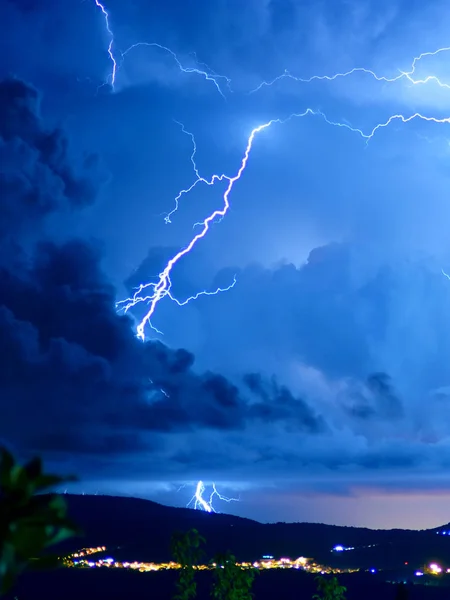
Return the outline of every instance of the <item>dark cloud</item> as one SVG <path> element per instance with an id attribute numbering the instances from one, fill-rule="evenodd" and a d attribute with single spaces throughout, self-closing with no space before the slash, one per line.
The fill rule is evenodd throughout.
<path id="1" fill-rule="evenodd" d="M 381 415 L 387 418 L 396 418 L 403 415 L 403 407 L 401 401 L 395 393 L 390 377 L 384 373 L 376 373 L 368 377 L 367 386 L 373 396 Z"/>
<path id="2" fill-rule="evenodd" d="M 139 266 L 124 282 L 127 289 L 131 290 L 136 288 L 144 281 L 149 281 L 155 279 L 162 270 L 167 262 L 179 249 L 175 247 L 151 247 L 146 257 Z"/>
<path id="3" fill-rule="evenodd" d="M 38 228 L 40 220 L 52 212 L 80 208 L 92 204 L 102 183 L 97 170 L 98 158 L 93 154 L 86 155 L 78 164 L 70 154 L 68 141 L 61 129 L 49 129 L 45 127 L 40 114 L 40 98 L 37 90 L 18 79 L 9 79 L 2 82 L 0 88 L 0 192 L 2 199 L 0 216 L 1 232 L 2 238 Z"/>
<path id="4" fill-rule="evenodd" d="M 383 470 L 381 469 L 394 470 L 399 469 L 401 470 L 418 468 L 426 460 L 420 454 L 414 451 L 407 452 L 402 448 L 393 448 L 386 452 L 377 451 L 377 452 L 370 451 L 363 456 L 359 457 L 357 465 L 372 470 Z"/>
<path id="5" fill-rule="evenodd" d="M 220 363 L 227 372 L 276 372 L 282 381 L 303 367 L 315 370 L 318 378 L 321 374 L 329 381 L 356 380 L 366 387 L 365 394 L 381 416 L 401 416 L 402 410 L 400 398 L 415 398 L 447 385 L 448 373 L 445 356 L 450 347 L 450 328 L 445 315 L 450 297 L 450 285 L 433 258 L 426 263 L 396 258 L 387 263 L 383 261 L 371 263 L 367 256 L 367 249 L 357 243 L 344 242 L 330 244 L 314 249 L 304 263 L 297 266 L 291 263 L 267 267 L 253 265 L 236 270 L 238 283 L 232 291 L 215 298 L 213 303 L 203 303 L 198 310 L 193 304 L 189 316 L 195 311 L 200 321 L 203 338 L 197 354 L 210 369 Z M 172 334 L 170 322 L 165 330 L 169 340 Z M 230 344 L 233 339 L 240 339 L 231 353 Z M 386 373 L 381 378 L 373 373 Z"/>
<path id="6" fill-rule="evenodd" d="M 281 420 L 291 423 L 297 428 L 306 432 L 313 433 L 323 432 L 326 428 L 323 418 L 315 415 L 313 411 L 307 403 L 300 397 L 294 397 L 290 391 L 284 386 L 279 386 L 274 377 L 270 382 L 265 382 L 260 374 L 249 374 L 244 377 L 244 382 L 253 393 L 260 398 L 259 402 L 253 404 L 250 408 L 250 413 L 253 418 L 260 419 L 274 423 Z"/>
<path id="7" fill-rule="evenodd" d="M 398 419 L 404 415 L 403 405 L 400 399 L 395 392 L 390 377 L 385 373 L 374 373 L 368 377 L 364 385 L 359 387 L 359 389 L 353 393 L 349 393 L 347 397 L 348 404 L 344 405 L 346 410 L 353 416 L 360 419 L 380 418 L 383 419 Z"/>
<path id="8" fill-rule="evenodd" d="M 14 430 L 21 441 L 38 449 L 67 441 L 69 448 L 76 447 L 81 438 L 88 439 L 87 447 L 113 449 L 110 440 L 118 439 L 117 432 L 124 432 L 123 444 L 118 444 L 117 452 L 122 451 L 127 439 L 132 450 L 141 446 L 141 440 L 130 435 L 131 431 L 141 432 L 182 430 L 197 426 L 230 429 L 243 426 L 245 417 L 245 403 L 235 387 L 223 378 L 213 374 L 196 375 L 191 368 L 195 358 L 185 350 L 172 351 L 159 342 L 142 344 L 134 337 L 129 319 L 115 314 L 114 307 L 114 291 L 101 275 L 98 253 L 77 240 L 60 246 L 50 243 L 39 246 L 30 267 L 16 276 L 4 267 L 0 274 L 0 289 L 2 348 L 5 357 L 0 375 L 0 380 L 8 400 L 2 424 L 5 434 Z M 28 415 L 28 425 L 21 425 L 24 415 Z"/>
<path id="9" fill-rule="evenodd" d="M 50 213 L 67 209 L 83 209 L 92 203 L 101 181 L 93 168 L 95 161 L 89 157 L 78 165 L 68 151 L 68 143 L 63 131 L 46 129 L 39 113 L 39 96 L 36 90 L 19 80 L 7 80 L 0 84 L 1 139 L 8 161 L 1 164 L 0 179 L 2 187 L 2 241 L 6 244 L 0 272 L 0 347 L 3 358 L 0 371 L 0 381 L 3 410 L 0 426 L 0 436 L 11 437 L 19 447 L 39 451 L 121 454 L 151 447 L 151 432 L 168 432 L 207 428 L 232 431 L 242 429 L 254 419 L 266 422 L 291 421 L 309 433 L 319 431 L 321 422 L 305 403 L 274 383 L 263 390 L 262 382 L 253 391 L 261 397 L 257 403 L 249 404 L 238 388 L 224 377 L 210 372 L 199 374 L 194 371 L 194 356 L 186 350 L 173 350 L 159 342 L 140 343 L 133 333 L 130 319 L 115 312 L 115 290 L 102 273 L 100 248 L 80 240 L 57 243 L 48 239 L 27 244 L 15 260 L 5 260 L 5 255 L 12 256 L 13 248 L 8 239 L 27 240 L 28 228 L 35 234 Z"/>

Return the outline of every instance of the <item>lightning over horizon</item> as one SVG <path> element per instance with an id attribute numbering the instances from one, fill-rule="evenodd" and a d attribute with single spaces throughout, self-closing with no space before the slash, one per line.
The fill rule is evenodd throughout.
<path id="1" fill-rule="evenodd" d="M 228 503 L 233 502 L 238 502 L 241 500 L 238 498 L 229 498 L 219 493 L 214 482 L 212 484 L 212 491 L 209 498 L 209 501 L 205 500 L 203 496 L 206 490 L 205 484 L 201 480 L 197 483 L 194 496 L 191 499 L 186 506 L 188 508 L 193 504 L 194 504 L 193 508 L 196 510 L 202 510 L 209 513 L 217 513 L 217 511 L 214 507 L 213 502 L 214 497 L 216 497 L 220 500 Z"/>

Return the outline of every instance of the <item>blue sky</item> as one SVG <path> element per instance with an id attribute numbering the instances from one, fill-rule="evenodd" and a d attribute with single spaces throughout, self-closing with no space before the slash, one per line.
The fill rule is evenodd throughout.
<path id="1" fill-rule="evenodd" d="M 248 93 L 285 72 L 304 79 L 364 67 L 389 80 L 410 69 L 415 56 L 448 46 L 449 11 L 444 3 L 269 0 L 187 2 L 107 2 L 115 56 L 121 62 L 113 91 L 107 83 L 112 68 L 104 17 L 94 2 L 9 2 L 0 26 L 0 50 L 8 59 L 0 75 L 18 77 L 39 89 L 44 127 L 62 126 L 70 142 L 70 161 L 96 151 L 96 199 L 80 212 L 52 211 L 33 234 L 22 228 L 16 238 L 31 257 L 36 241 L 50 241 L 59 247 L 75 237 L 96 246 L 102 263 L 88 281 L 109 280 L 108 328 L 92 320 L 81 345 L 104 375 L 110 368 L 122 386 L 111 403 L 97 391 L 97 381 L 84 373 L 80 414 L 77 451 L 67 442 L 61 403 L 47 398 L 45 405 L 61 428 L 55 441 L 44 426 L 38 438 L 19 435 L 12 402 L 24 397 L 5 376 L 2 384 L 10 421 L 0 436 L 19 450 L 44 452 L 52 465 L 80 472 L 83 490 L 135 494 L 174 504 L 187 503 L 195 481 L 215 482 L 230 496 L 240 495 L 241 502 L 217 508 L 266 520 L 311 520 L 352 525 L 424 527 L 447 521 L 448 484 L 443 476 L 450 460 L 449 418 L 450 282 L 441 271 L 450 271 L 449 209 L 449 125 L 417 119 L 405 124 L 398 119 L 377 131 L 369 143 L 350 127 L 368 133 L 394 115 L 446 118 L 450 80 L 447 51 L 423 57 L 416 66 L 415 78 L 440 77 L 416 86 L 404 77 L 392 83 L 359 71 L 339 79 L 300 82 L 288 77 Z M 152 321 L 165 335 L 147 330 L 148 340 L 143 346 L 133 338 L 135 321 L 114 320 L 114 302 L 130 294 L 131 288 L 160 273 L 165 261 L 193 238 L 193 224 L 223 204 L 224 185 L 200 186 L 183 198 L 170 226 L 163 221 L 179 191 L 196 181 L 191 162 L 192 142 L 175 120 L 196 136 L 196 164 L 204 178 L 220 172 L 233 177 L 239 168 L 251 129 L 269 120 L 308 110 L 322 111 L 333 125 L 314 114 L 273 125 L 256 137 L 245 172 L 232 190 L 228 215 L 172 271 L 173 292 L 181 300 L 201 290 L 227 286 L 237 276 L 233 290 L 180 307 L 166 299 L 158 304 Z M 170 48 L 184 66 L 210 70 L 229 79 L 217 79 L 225 98 L 201 74 L 181 72 L 170 53 L 154 46 L 136 46 L 121 60 L 121 53 L 137 42 L 157 43 Z M 134 418 L 119 432 L 117 423 L 134 410 L 123 386 L 126 380 L 139 397 L 140 414 L 153 421 L 146 429 Z M 7 296 L 0 299 L 16 320 L 33 324 L 42 347 L 42 323 L 22 313 Z M 124 340 L 113 360 L 92 342 L 117 330 L 114 340 Z M 94 451 L 82 442 L 108 426 L 117 440 Z M 172 400 L 167 401 L 141 381 L 163 382 Z M 54 327 L 52 338 L 72 343 L 71 334 Z M 173 360 L 187 361 L 179 372 L 166 366 Z M 140 448 L 126 447 L 129 437 L 138 436 Z M 44 393 L 37 378 L 34 393 L 39 400 Z M 179 358 L 178 347 L 186 350 L 191 358 Z M 23 343 L 38 351 L 24 333 Z M 214 402 L 221 404 L 219 420 Z"/>

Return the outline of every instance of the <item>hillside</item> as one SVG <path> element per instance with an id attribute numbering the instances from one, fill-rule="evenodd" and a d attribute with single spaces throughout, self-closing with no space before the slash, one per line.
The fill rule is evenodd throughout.
<path id="1" fill-rule="evenodd" d="M 195 526 L 206 539 L 208 556 L 229 549 L 241 560 L 255 560 L 266 554 L 294 557 L 303 556 L 314 558 L 319 562 L 333 566 L 390 569 L 403 568 L 406 561 L 414 569 L 435 559 L 450 567 L 450 537 L 435 534 L 438 529 L 421 531 L 405 530 L 372 530 L 365 528 L 345 527 L 307 523 L 287 523 L 263 524 L 251 520 L 223 514 L 212 514 L 185 508 L 167 507 L 148 500 L 123 497 L 75 495 L 65 495 L 71 517 L 83 528 L 85 534 L 82 539 L 72 540 L 64 546 L 64 550 L 73 550 L 83 546 L 106 546 L 116 559 L 130 560 L 165 561 L 170 558 L 170 539 L 174 531 L 185 531 Z M 337 553 L 330 550 L 337 544 L 355 549 Z"/>

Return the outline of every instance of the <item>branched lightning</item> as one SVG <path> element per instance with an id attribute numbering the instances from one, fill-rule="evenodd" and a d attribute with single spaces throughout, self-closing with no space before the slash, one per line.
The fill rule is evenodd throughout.
<path id="1" fill-rule="evenodd" d="M 434 51 L 424 52 L 413 58 L 410 71 L 401 71 L 397 76 L 393 77 L 380 76 L 372 70 L 362 67 L 354 68 L 345 72 L 340 72 L 333 75 L 314 75 L 308 78 L 303 78 L 295 76 L 286 70 L 280 75 L 269 81 L 263 81 L 255 88 L 247 93 L 252 94 L 260 90 L 264 87 L 271 87 L 277 82 L 284 79 L 289 79 L 303 83 L 310 83 L 313 81 L 333 81 L 340 78 L 344 78 L 356 73 L 363 73 L 368 75 L 381 82 L 394 83 L 404 78 L 414 85 L 421 84 L 425 84 L 433 81 L 440 87 L 450 89 L 450 84 L 442 82 L 437 76 L 430 75 L 422 79 L 415 79 L 414 76 L 417 65 L 424 57 L 435 56 L 443 52 L 450 51 L 450 47 L 443 47 Z"/>
<path id="2" fill-rule="evenodd" d="M 214 507 L 213 502 L 215 495 L 219 500 L 227 502 L 232 502 L 239 501 L 239 498 L 229 498 L 222 495 L 218 492 L 215 483 L 212 483 L 212 491 L 210 495 L 209 501 L 205 500 L 203 496 L 206 490 L 205 484 L 201 481 L 198 481 L 195 493 L 187 505 L 188 508 L 193 504 L 194 509 L 198 510 L 202 510 L 209 513 L 217 512 Z"/>
<path id="3" fill-rule="evenodd" d="M 322 111 L 308 108 L 302 112 L 292 114 L 284 118 L 275 118 L 257 126 L 251 130 L 239 168 L 233 176 L 223 174 L 214 174 L 208 179 L 200 175 L 196 162 L 197 147 L 194 135 L 178 122 L 183 132 L 191 138 L 193 150 L 190 158 L 196 179 L 189 187 L 181 190 L 175 198 L 174 208 L 164 216 L 166 223 L 171 223 L 172 216 L 178 209 L 181 198 L 191 192 L 200 184 L 212 186 L 219 181 L 227 183 L 222 199 L 222 207 L 213 211 L 202 221 L 193 225 L 200 227 L 200 231 L 191 237 L 190 242 L 171 258 L 155 281 L 143 283 L 135 289 L 132 296 L 118 303 L 118 308 L 126 312 L 141 303 L 148 305 L 148 310 L 137 327 L 137 335 L 140 339 L 145 340 L 145 329 L 148 324 L 155 332 L 162 333 L 152 324 L 152 318 L 159 302 L 166 296 L 181 307 L 203 295 L 214 295 L 232 289 L 236 283 L 236 276 L 228 287 L 209 291 L 204 290 L 182 301 L 176 299 L 172 293 L 172 283 L 171 276 L 174 266 L 195 247 L 198 242 L 206 236 L 212 225 L 224 218 L 230 207 L 230 195 L 235 183 L 239 180 L 246 169 L 255 138 L 261 133 L 273 125 L 286 123 L 295 118 L 309 116 L 318 116 L 329 125 L 347 129 L 363 138 L 366 145 L 379 130 L 386 128 L 396 120 L 405 124 L 417 119 L 438 124 L 450 123 L 450 117 L 439 118 L 422 114 L 418 112 L 409 115 L 397 114 L 392 115 L 383 122 L 377 124 L 368 132 L 347 123 L 330 120 Z M 433 82 L 442 88 L 450 89 L 450 84 L 443 81 L 435 75 L 429 75 L 423 78 L 415 77 L 418 64 L 422 59 L 450 51 L 450 47 L 443 47 L 433 51 L 424 52 L 413 58 L 410 69 L 392 77 L 381 75 L 370 69 L 363 67 L 359 67 L 332 75 L 314 75 L 308 78 L 296 77 L 286 70 L 279 76 L 270 81 L 264 81 L 248 93 L 253 94 L 265 87 L 270 87 L 282 79 L 290 79 L 297 82 L 308 83 L 315 81 L 332 81 L 359 73 L 367 75 L 379 82 L 393 83 L 404 79 L 412 85 L 421 85 Z M 220 94 L 225 97 L 220 81 L 224 81 L 229 91 L 231 91 L 231 80 L 227 77 L 216 73 L 204 63 L 199 62 L 194 54 L 196 67 L 185 67 L 173 50 L 155 42 L 137 42 L 123 52 L 116 52 L 114 35 L 110 25 L 110 17 L 105 5 L 98 0 L 94 2 L 102 13 L 109 38 L 108 53 L 112 66 L 110 75 L 108 79 L 114 89 L 119 66 L 129 52 L 140 46 L 157 48 L 169 54 L 181 72 L 188 74 L 196 74 L 213 83 Z M 213 494 L 218 492 L 213 487 Z M 203 505 L 198 497 L 197 502 Z M 443 270 L 443 275 L 448 276 Z"/>
<path id="4" fill-rule="evenodd" d="M 188 245 L 181 250 L 173 257 L 168 262 L 164 270 L 160 273 L 158 283 L 150 282 L 139 286 L 132 298 L 122 301 L 119 305 L 124 305 L 126 311 L 137 304 L 144 301 L 149 305 L 149 309 L 137 327 L 137 335 L 141 340 L 145 339 L 144 331 L 147 323 L 156 331 L 151 322 L 151 318 L 158 303 L 166 296 L 170 294 L 172 284 L 170 275 L 173 268 L 181 258 L 187 254 L 192 250 L 199 240 L 205 237 L 215 219 L 219 217 L 224 217 L 229 208 L 229 195 L 235 182 L 239 180 L 246 167 L 254 139 L 256 134 L 270 126 L 274 120 L 253 129 L 248 139 L 247 146 L 239 169 L 234 177 L 223 176 L 228 181 L 228 185 L 223 196 L 223 208 L 214 211 L 202 221 L 202 230 L 192 238 Z M 140 295 L 146 289 L 150 289 L 152 293 L 144 297 Z"/>
<path id="5" fill-rule="evenodd" d="M 184 125 L 178 121 L 174 120 L 181 128 L 183 133 L 184 133 L 190 137 L 192 142 L 193 150 L 190 158 L 196 178 L 193 184 L 189 187 L 180 191 L 174 200 L 175 204 L 174 208 L 163 218 L 167 224 L 171 223 L 171 218 L 178 209 L 179 207 L 179 202 L 183 196 L 191 192 L 199 183 L 203 183 L 209 186 L 213 186 L 216 181 L 223 181 L 224 179 L 228 179 L 225 174 L 219 175 L 214 175 L 208 180 L 200 175 L 195 159 L 197 148 L 195 138 L 193 134 L 187 130 L 186 130 Z"/>
<path id="6" fill-rule="evenodd" d="M 182 301 L 175 298 L 171 292 L 172 283 L 168 273 L 167 278 L 167 289 L 163 291 L 157 291 L 158 283 L 153 282 L 140 285 L 136 290 L 133 296 L 121 301 L 116 304 L 117 308 L 125 313 L 136 305 L 142 303 L 151 304 L 155 301 L 155 296 L 159 294 L 157 302 L 161 300 L 166 296 L 180 307 L 186 305 L 190 302 L 197 299 L 201 296 L 211 296 L 228 291 L 235 286 L 237 280 L 235 275 L 231 284 L 224 288 L 218 287 L 214 290 L 210 291 L 204 290 L 193 295 Z M 144 340 L 144 330 L 140 331 L 140 324 L 137 331 L 139 339 Z M 151 293 L 144 295 L 140 295 L 145 289 L 151 290 Z M 152 325 L 152 329 L 156 332 L 162 335 L 162 332 Z M 164 274 L 160 274 L 160 282 L 163 275 Z"/>
<path id="7" fill-rule="evenodd" d="M 224 80 L 229 90 L 231 91 L 230 85 L 231 81 L 228 77 L 218 74 L 204 63 L 199 63 L 195 57 L 198 67 L 187 67 L 183 66 L 176 53 L 169 48 L 161 44 L 154 42 L 137 42 L 122 52 L 118 51 L 120 58 L 120 63 L 122 63 L 128 53 L 134 49 L 141 46 L 157 48 L 171 55 L 180 71 L 186 74 L 196 74 L 202 76 L 205 80 L 214 84 L 217 90 L 224 99 L 226 98 L 219 83 L 220 80 Z M 100 10 L 104 18 L 105 26 L 106 31 L 109 37 L 109 42 L 107 51 L 112 65 L 110 74 L 108 80 L 113 90 L 115 89 L 116 78 L 119 67 L 119 59 L 116 58 L 114 35 L 110 25 L 110 16 L 104 4 L 98 0 L 94 0 L 96 5 Z"/>
<path id="8" fill-rule="evenodd" d="M 170 276 L 173 268 L 181 258 L 190 252 L 199 241 L 205 237 L 211 226 L 216 220 L 225 216 L 230 206 L 229 197 L 234 185 L 241 177 L 246 168 L 252 147 L 255 139 L 258 134 L 275 124 L 283 124 L 295 118 L 300 118 L 309 115 L 321 117 L 327 124 L 346 129 L 359 135 L 368 143 L 378 130 L 386 127 L 396 119 L 406 123 L 416 119 L 420 119 L 437 123 L 450 123 L 450 117 L 441 119 L 422 115 L 418 112 L 406 117 L 400 114 L 391 116 L 385 122 L 377 124 L 372 130 L 367 133 L 346 123 L 332 121 L 322 112 L 309 108 L 301 113 L 294 113 L 283 119 L 273 119 L 254 128 L 248 138 L 246 148 L 237 173 L 232 177 L 224 175 L 215 175 L 208 181 L 199 177 L 188 190 L 184 190 L 177 196 L 178 200 L 182 193 L 189 193 L 197 183 L 202 182 L 212 185 L 216 181 L 225 179 L 229 182 L 223 195 L 223 207 L 214 211 L 200 223 L 201 231 L 195 235 L 187 245 L 169 260 L 164 270 L 160 273 L 158 282 L 151 282 L 139 285 L 133 296 L 118 304 L 126 311 L 140 303 L 144 302 L 149 305 L 149 309 L 137 327 L 137 335 L 141 340 L 145 339 L 144 331 L 147 324 L 157 332 L 162 333 L 151 324 L 151 319 L 159 302 L 166 296 L 172 299 L 171 292 L 172 281 Z M 146 295 L 142 295 L 143 290 L 151 290 Z M 177 199 L 175 208 L 169 215 L 173 214 L 178 206 Z M 200 292 L 197 296 L 208 294 L 206 292 Z M 219 289 L 209 295 L 225 290 Z M 195 298 L 191 297 L 186 303 Z M 195 167 L 195 160 L 191 159 Z"/>
<path id="9" fill-rule="evenodd" d="M 172 296 L 172 295 L 169 291 L 168 295 L 170 299 L 180 306 L 184 306 L 193 300 L 197 300 L 201 296 L 207 296 L 216 295 L 221 292 L 226 292 L 233 288 L 237 282 L 236 275 L 235 275 L 231 284 L 224 288 L 218 287 L 212 291 L 201 291 L 189 297 L 185 301 L 180 301 Z"/>
<path id="10" fill-rule="evenodd" d="M 166 52 L 171 55 L 179 69 L 184 73 L 189 74 L 196 74 L 202 76 L 207 81 L 212 82 L 221 96 L 226 99 L 218 80 L 222 79 L 226 81 L 226 85 L 229 89 L 231 83 L 230 79 L 224 75 L 219 75 L 207 67 L 204 63 L 200 63 L 205 67 L 205 71 L 197 67 L 187 67 L 183 66 L 175 52 L 166 46 L 153 42 L 137 42 L 124 51 L 121 55 L 123 59 L 132 50 L 141 46 L 158 48 Z"/>

